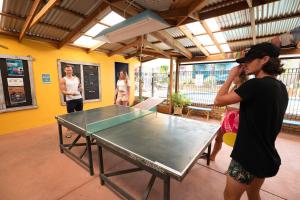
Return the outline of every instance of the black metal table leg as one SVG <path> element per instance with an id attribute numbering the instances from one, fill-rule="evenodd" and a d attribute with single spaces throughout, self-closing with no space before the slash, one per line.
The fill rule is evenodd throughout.
<path id="1" fill-rule="evenodd" d="M 63 144 L 62 127 L 62 125 L 60 124 L 58 124 L 59 139 L 59 144 L 60 152 L 63 153 L 64 153 L 62 146 Z"/>
<path id="2" fill-rule="evenodd" d="M 211 164 L 210 163 L 211 147 L 211 142 L 208 146 L 207 160 L 207 165 Z"/>
<path id="3" fill-rule="evenodd" d="M 91 143 L 90 136 L 87 136 L 86 139 L 86 143 L 87 141 L 86 145 L 88 154 L 89 166 L 90 174 L 91 176 L 94 175 L 93 162 L 91 147 Z"/>
<path id="4" fill-rule="evenodd" d="M 98 149 L 99 164 L 99 168 L 100 176 L 99 175 L 101 185 L 104 185 L 104 181 L 101 177 L 101 174 L 104 174 L 104 170 L 103 157 L 102 147 L 97 145 Z"/>
<path id="5" fill-rule="evenodd" d="M 164 183 L 164 200 L 169 200 L 170 198 L 170 178 L 168 175 L 166 178 L 165 176 Z"/>

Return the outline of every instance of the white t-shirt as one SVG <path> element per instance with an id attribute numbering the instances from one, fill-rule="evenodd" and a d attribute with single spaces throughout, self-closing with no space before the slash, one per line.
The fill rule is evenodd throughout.
<path id="1" fill-rule="evenodd" d="M 72 100 L 78 99 L 82 98 L 81 94 L 79 90 L 79 86 L 80 82 L 78 78 L 79 77 L 73 76 L 71 77 L 73 78 L 64 77 L 64 78 L 66 85 L 66 89 L 68 93 L 76 93 L 76 95 L 66 95 L 66 99 L 67 101 Z"/>
<path id="2" fill-rule="evenodd" d="M 127 85 L 125 81 L 126 80 L 119 80 L 118 79 L 117 84 L 118 91 L 122 91 L 127 92 L 127 87 L 131 86 L 130 85 L 130 81 L 128 79 L 127 81 Z"/>

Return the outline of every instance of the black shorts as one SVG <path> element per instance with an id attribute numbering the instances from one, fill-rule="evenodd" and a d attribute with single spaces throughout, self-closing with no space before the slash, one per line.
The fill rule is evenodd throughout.
<path id="1" fill-rule="evenodd" d="M 83 102 L 82 98 L 80 99 L 78 99 L 66 101 L 67 108 L 67 112 L 70 113 L 74 112 L 75 111 L 82 111 L 83 109 Z"/>

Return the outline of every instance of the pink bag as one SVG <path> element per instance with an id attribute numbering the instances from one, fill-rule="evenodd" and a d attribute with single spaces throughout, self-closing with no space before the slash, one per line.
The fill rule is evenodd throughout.
<path id="1" fill-rule="evenodd" d="M 224 119 L 221 125 L 222 132 L 224 133 L 228 132 L 232 132 L 237 133 L 239 122 L 239 111 L 237 110 L 233 111 L 230 111 L 226 112 Z"/>

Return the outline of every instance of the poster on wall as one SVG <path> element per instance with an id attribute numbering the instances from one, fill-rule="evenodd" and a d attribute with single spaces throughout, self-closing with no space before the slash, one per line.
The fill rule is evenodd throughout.
<path id="1" fill-rule="evenodd" d="M 6 59 L 7 68 L 7 72 L 8 76 L 24 76 L 24 71 L 23 64 L 22 60 L 18 60 Z"/>
<path id="2" fill-rule="evenodd" d="M 24 86 L 23 78 L 7 78 L 7 82 L 8 86 Z"/>
<path id="3" fill-rule="evenodd" d="M 50 74 L 42 74 L 42 81 L 44 84 L 48 84 L 51 83 Z"/>
<path id="4" fill-rule="evenodd" d="M 26 102 L 26 99 L 24 87 L 8 87 L 8 90 L 10 102 L 12 105 L 15 104 L 22 103 Z"/>

